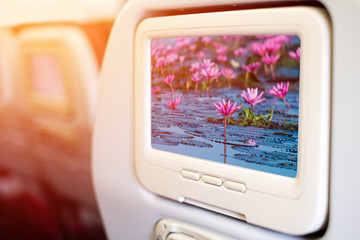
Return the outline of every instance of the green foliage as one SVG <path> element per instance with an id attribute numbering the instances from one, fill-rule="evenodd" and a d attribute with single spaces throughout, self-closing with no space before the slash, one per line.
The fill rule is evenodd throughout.
<path id="1" fill-rule="evenodd" d="M 290 124 L 292 123 L 285 123 L 287 122 L 281 124 L 281 129 L 285 130 L 296 131 L 298 130 L 298 125 Z"/>
<path id="2" fill-rule="evenodd" d="M 250 108 L 246 108 L 242 106 L 243 113 L 239 113 L 240 120 L 242 118 L 241 122 L 244 124 L 244 123 L 247 124 L 242 126 L 256 126 L 266 128 L 270 127 L 269 124 L 273 117 L 274 110 L 273 109 L 269 109 L 268 108 L 267 113 L 268 114 L 255 116 L 254 112 L 250 110 L 252 109 Z"/>
<path id="3" fill-rule="evenodd" d="M 206 118 L 207 123 L 208 122 L 215 123 L 223 123 L 223 120 L 225 119 L 215 119 L 211 117 L 210 117 Z"/>
<path id="4" fill-rule="evenodd" d="M 248 64 L 252 64 L 252 63 L 260 61 L 261 63 L 261 57 L 255 54 L 253 54 L 253 55 L 247 58 L 246 62 L 247 66 Z"/>
<path id="5" fill-rule="evenodd" d="M 200 89 L 203 90 L 209 90 L 208 84 L 204 81 L 202 81 L 201 84 Z"/>
<path id="6" fill-rule="evenodd" d="M 299 69 L 299 61 L 297 60 L 295 60 L 287 56 L 286 56 L 282 58 L 280 58 L 279 65 L 280 65 L 287 68 L 295 68 Z"/>
<path id="7" fill-rule="evenodd" d="M 212 79 L 204 81 L 201 82 L 201 84 L 200 89 L 203 90 L 209 90 L 209 87 L 208 82 L 210 81 L 211 86 L 212 85 L 214 81 L 213 77 Z"/>
<path id="8" fill-rule="evenodd" d="M 289 123 L 284 123 L 280 124 L 276 122 L 271 122 L 273 118 L 274 111 L 272 108 L 268 109 L 266 114 L 256 116 L 251 110 L 251 108 L 246 108 L 242 106 L 242 110 L 243 111 L 238 114 L 239 118 L 237 119 L 232 118 L 234 117 L 229 117 L 227 123 L 227 124 L 231 125 L 246 126 L 251 126 L 263 128 L 268 129 L 280 129 L 292 131 L 297 131 L 298 129 L 298 125 L 293 124 Z M 219 124 L 220 123 L 224 124 L 224 119 L 215 119 L 211 117 L 207 117 L 206 121 Z"/>

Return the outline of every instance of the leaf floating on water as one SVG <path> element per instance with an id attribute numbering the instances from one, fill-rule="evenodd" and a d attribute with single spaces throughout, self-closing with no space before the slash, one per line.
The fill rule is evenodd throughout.
<path id="1" fill-rule="evenodd" d="M 280 132 L 275 132 L 274 135 L 284 136 L 288 137 L 292 137 L 294 135 L 292 134 L 288 134 Z"/>
<path id="2" fill-rule="evenodd" d="M 203 142 L 192 140 L 188 141 L 182 141 L 181 144 L 195 147 L 206 148 L 210 148 L 214 147 L 210 144 Z"/>

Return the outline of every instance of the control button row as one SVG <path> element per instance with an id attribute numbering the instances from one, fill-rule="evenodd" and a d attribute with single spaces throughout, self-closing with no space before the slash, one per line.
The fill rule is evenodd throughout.
<path id="1" fill-rule="evenodd" d="M 200 174 L 196 172 L 187 170 L 180 170 L 180 175 L 185 178 L 188 179 L 196 181 L 200 180 L 204 182 L 205 183 L 220 187 L 222 185 L 226 188 L 232 190 L 244 193 L 247 189 L 245 184 L 232 181 L 228 180 L 226 180 L 223 182 L 221 178 L 216 177 L 204 174 L 205 175 L 200 176 Z"/>
<path id="2" fill-rule="evenodd" d="M 222 184 L 222 180 L 220 178 L 207 175 L 202 175 L 201 178 L 202 181 L 209 184 L 217 186 L 221 186 Z"/>
<path id="3" fill-rule="evenodd" d="M 180 173 L 182 177 L 193 180 L 198 181 L 200 178 L 200 174 L 196 172 L 185 170 L 180 170 L 182 171 Z"/>
<path id="4" fill-rule="evenodd" d="M 224 186 L 227 188 L 235 191 L 244 192 L 246 191 L 246 187 L 245 184 L 241 183 L 239 183 L 227 180 L 224 182 Z"/>

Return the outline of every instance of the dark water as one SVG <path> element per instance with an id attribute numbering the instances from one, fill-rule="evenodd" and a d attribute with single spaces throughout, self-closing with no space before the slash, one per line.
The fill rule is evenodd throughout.
<path id="1" fill-rule="evenodd" d="M 228 90 L 220 89 L 213 89 L 209 98 L 207 91 L 189 92 L 179 90 L 174 94 L 165 91 L 152 96 L 152 148 L 218 162 L 224 164 L 224 124 L 218 124 L 207 122 L 206 117 L 222 118 L 222 116 L 214 117 L 218 112 L 212 104 L 223 98 L 240 103 L 246 107 L 250 107 L 239 95 L 241 90 L 233 89 Z M 296 177 L 297 171 L 298 137 L 298 132 L 278 129 L 265 129 L 251 126 L 246 127 L 227 124 L 226 164 L 249 168 L 290 177 Z M 289 91 L 286 98 L 292 109 L 287 109 L 283 101 L 265 93 L 266 100 L 258 105 L 254 106 L 255 115 L 265 114 L 267 109 L 271 108 L 275 110 L 272 122 L 298 124 L 298 106 L 299 101 L 297 93 Z M 176 109 L 170 109 L 165 102 L 181 96 L 181 102 Z M 239 109 L 231 117 L 238 118 Z"/>

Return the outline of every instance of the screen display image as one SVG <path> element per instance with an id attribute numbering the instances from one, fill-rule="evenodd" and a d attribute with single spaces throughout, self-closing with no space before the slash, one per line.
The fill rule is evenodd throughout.
<path id="1" fill-rule="evenodd" d="M 152 39 L 151 44 L 151 146 L 155 149 L 230 165 L 238 166 L 293 178 L 297 176 L 298 151 L 299 101 L 300 77 L 300 38 L 295 35 L 237 35 L 235 36 L 207 36 Z"/>

